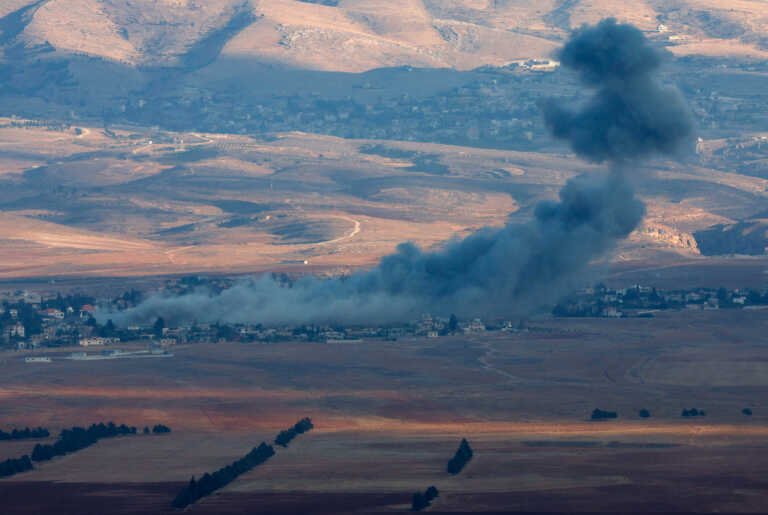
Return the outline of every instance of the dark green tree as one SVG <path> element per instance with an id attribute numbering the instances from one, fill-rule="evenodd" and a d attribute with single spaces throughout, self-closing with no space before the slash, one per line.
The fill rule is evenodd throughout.
<path id="1" fill-rule="evenodd" d="M 473 452 L 469 444 L 466 439 L 462 439 L 462 440 L 453 458 L 448 462 L 446 470 L 450 474 L 458 474 L 473 457 Z"/>
<path id="2" fill-rule="evenodd" d="M 412 502 L 411 511 L 420 511 L 429 506 L 428 502 L 425 498 L 423 493 L 417 492 L 413 494 Z"/>
<path id="3" fill-rule="evenodd" d="M 163 329 L 165 328 L 165 322 L 163 318 L 162 317 L 158 317 L 153 326 L 154 335 L 158 338 L 162 337 L 163 333 Z"/>
<path id="4" fill-rule="evenodd" d="M 425 497 L 428 502 L 430 502 L 439 496 L 439 492 L 437 488 L 435 486 L 432 486 L 428 487 L 424 494 Z"/>
<path id="5" fill-rule="evenodd" d="M 449 320 L 448 324 L 448 328 L 447 328 L 449 333 L 453 333 L 457 331 L 458 327 L 458 320 L 455 314 L 451 314 Z"/>

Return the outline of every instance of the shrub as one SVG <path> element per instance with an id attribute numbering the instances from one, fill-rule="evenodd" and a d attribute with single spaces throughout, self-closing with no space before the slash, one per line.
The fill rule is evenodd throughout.
<path id="1" fill-rule="evenodd" d="M 473 457 L 473 452 L 466 439 L 462 439 L 462 440 L 453 458 L 448 462 L 446 470 L 450 474 L 457 475 Z"/>
<path id="2" fill-rule="evenodd" d="M 617 412 L 606 411 L 598 409 L 594 409 L 591 415 L 591 420 L 595 420 L 616 419 L 617 417 Z"/>
<path id="3" fill-rule="evenodd" d="M 424 493 L 417 492 L 413 494 L 412 502 L 411 511 L 420 511 L 429 506 L 430 506 L 432 500 L 438 497 L 439 493 L 438 489 L 434 486 L 429 486 Z"/>

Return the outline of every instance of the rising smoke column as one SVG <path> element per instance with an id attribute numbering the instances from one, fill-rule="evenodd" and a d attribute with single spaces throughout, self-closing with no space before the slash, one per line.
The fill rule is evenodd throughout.
<path id="1" fill-rule="evenodd" d="M 656 154 L 675 155 L 692 140 L 692 121 L 687 107 L 676 89 L 661 85 L 658 71 L 664 55 L 652 48 L 638 29 L 609 19 L 577 31 L 558 54 L 563 65 L 578 73 L 583 83 L 595 93 L 580 110 L 571 111 L 552 100 L 543 105 L 545 120 L 555 137 L 568 141 L 578 155 L 595 162 L 608 162 L 612 169 L 606 178 L 578 177 L 567 182 L 559 194 L 559 201 L 543 202 L 536 206 L 534 220 L 525 224 L 511 224 L 501 229 L 484 228 L 464 239 L 450 242 L 439 252 L 424 252 L 411 243 L 403 243 L 373 269 L 338 279 L 303 278 L 285 288 L 268 276 L 246 281 L 215 295 L 203 292 L 174 297 L 156 295 L 133 309 L 119 313 L 99 313 L 100 319 L 112 318 L 118 323 L 150 323 L 159 315 L 170 323 L 199 322 L 245 322 L 269 325 L 316 323 L 385 323 L 411 320 L 421 312 L 456 313 L 464 316 L 481 315 L 485 316 L 522 315 L 554 302 L 579 284 L 589 263 L 613 249 L 618 241 L 628 236 L 642 220 L 645 210 L 625 176 L 630 161 Z"/>
<path id="2" fill-rule="evenodd" d="M 668 53 L 651 47 L 641 31 L 631 25 L 619 24 L 613 19 L 606 19 L 592 27 L 582 27 L 558 53 L 562 65 L 576 72 L 584 84 L 595 89 L 594 95 L 580 110 L 572 111 L 553 99 L 543 105 L 545 120 L 549 129 L 556 138 L 567 140 L 576 154 L 594 162 L 610 162 L 619 165 L 655 154 L 673 156 L 680 154 L 693 144 L 693 123 L 690 111 L 680 92 L 675 87 L 661 85 L 659 70 Z"/>

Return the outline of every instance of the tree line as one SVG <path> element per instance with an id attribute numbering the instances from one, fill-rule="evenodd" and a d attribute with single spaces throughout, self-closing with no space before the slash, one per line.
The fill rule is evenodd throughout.
<path id="1" fill-rule="evenodd" d="M 23 429 L 13 429 L 10 433 L 0 430 L 0 441 L 11 440 L 31 439 L 36 438 L 45 438 L 51 435 L 45 427 L 32 428 L 26 427 Z"/>
<path id="2" fill-rule="evenodd" d="M 446 469 L 449 474 L 457 475 L 473 457 L 473 451 L 465 438 L 463 438 L 454 456 L 448 463 Z"/>
<path id="3" fill-rule="evenodd" d="M 263 442 L 259 446 L 254 448 L 242 458 L 225 467 L 211 474 L 205 473 L 197 482 L 193 476 L 188 484 L 183 488 L 172 502 L 172 506 L 179 509 L 183 509 L 198 500 L 225 486 L 242 474 L 249 471 L 268 460 L 275 452 L 273 447 Z"/>
<path id="4" fill-rule="evenodd" d="M 596 420 L 615 419 L 619 415 L 615 412 L 598 409 L 594 409 L 591 415 L 591 420 Z M 692 408 L 688 409 L 682 409 L 681 416 L 685 418 L 706 416 L 707 412 L 703 409 Z M 652 415 L 648 409 L 643 408 L 638 411 L 638 416 L 641 418 L 648 418 Z M 751 416 L 753 413 L 751 408 L 744 408 L 740 412 L 747 416 Z"/>
<path id="5" fill-rule="evenodd" d="M 297 422 L 292 428 L 281 431 L 277 436 L 274 441 L 275 444 L 285 447 L 298 435 L 309 431 L 314 427 L 310 418 L 306 417 Z"/>
<path id="6" fill-rule="evenodd" d="M 438 489 L 434 486 L 430 486 L 424 493 L 418 492 L 414 493 L 412 501 L 411 511 L 420 511 L 431 505 L 431 501 L 437 497 L 438 497 L 439 493 Z"/>
<path id="7" fill-rule="evenodd" d="M 597 420 L 616 419 L 618 415 L 616 412 L 606 411 L 597 408 L 592 411 L 591 420 Z"/>
<path id="8" fill-rule="evenodd" d="M 54 444 L 36 444 L 31 455 L 25 455 L 20 458 L 6 460 L 0 463 L 0 477 L 5 477 L 34 469 L 33 462 L 46 461 L 55 457 L 78 451 L 96 443 L 99 439 L 137 433 L 136 427 L 123 425 L 117 426 L 113 422 L 93 424 L 88 428 L 76 427 L 62 430 L 58 439 Z M 0 440 L 15 440 L 29 438 L 44 438 L 50 436 L 48 429 L 40 427 L 32 429 L 28 428 L 15 429 L 9 433 L 0 430 Z M 171 431 L 169 427 L 159 424 L 154 427 L 153 432 L 158 433 L 166 433 Z M 145 428 L 146 433 L 150 430 Z"/>
<path id="9" fill-rule="evenodd" d="M 38 444 L 34 447 L 31 458 L 34 461 L 46 461 L 55 457 L 78 451 L 94 444 L 101 439 L 125 435 L 137 434 L 137 428 L 133 426 L 127 426 L 124 424 L 117 426 L 112 422 L 106 423 L 92 424 L 88 429 L 76 426 L 69 429 L 62 430 L 57 441 L 52 444 Z"/>
<path id="10" fill-rule="evenodd" d="M 24 455 L 23 457 L 15 459 L 8 459 L 0 463 L 0 477 L 5 477 L 30 470 L 32 470 L 34 467 L 30 459 L 29 455 Z"/>

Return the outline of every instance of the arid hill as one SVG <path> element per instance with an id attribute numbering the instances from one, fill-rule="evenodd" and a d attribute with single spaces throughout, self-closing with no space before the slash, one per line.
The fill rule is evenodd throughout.
<path id="1" fill-rule="evenodd" d="M 429 247 L 482 226 L 526 221 L 539 200 L 554 198 L 565 180 L 577 174 L 602 170 L 580 162 L 548 135 L 539 105 L 553 96 L 579 102 L 587 94 L 570 73 L 549 60 L 572 28 L 609 16 L 636 24 L 658 46 L 665 46 L 679 57 L 667 63 L 665 79 L 678 85 L 694 111 L 700 138 L 695 155 L 682 163 L 659 162 L 631 172 L 649 209 L 644 225 L 612 256 L 619 261 L 661 262 L 713 253 L 761 253 L 761 231 L 740 230 L 765 211 L 768 181 L 768 14 L 760 1 L 603 1 L 485 2 L 441 0 L 319 0 L 315 2 L 287 0 L 9 0 L 0 4 L 0 237 L 4 243 L 0 277 L 65 274 L 134 275 L 201 271 L 246 272 L 286 268 L 316 271 L 370 265 L 405 240 Z M 709 244 L 722 231 L 730 245 Z"/>
<path id="2" fill-rule="evenodd" d="M 682 1 L 643 0 L 638 2 L 561 0 L 489 2 L 482 0 L 399 0 L 387 2 L 376 0 L 137 0 L 130 2 L 109 0 L 11 0 L 0 5 L 0 44 L 17 43 L 25 47 L 48 46 L 58 55 L 80 54 L 137 66 L 194 68 L 207 65 L 219 58 L 238 57 L 268 65 L 351 72 L 401 65 L 470 69 L 484 64 L 503 65 L 515 60 L 547 57 L 570 29 L 609 16 L 632 23 L 673 45 L 671 49 L 678 55 L 699 54 L 713 56 L 768 56 L 766 30 L 768 23 L 764 2 L 757 0 L 704 0 Z"/>

